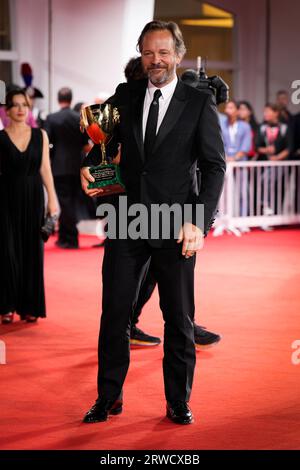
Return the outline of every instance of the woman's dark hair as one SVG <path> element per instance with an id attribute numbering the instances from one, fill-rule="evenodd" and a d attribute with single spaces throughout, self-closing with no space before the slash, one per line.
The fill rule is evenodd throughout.
<path id="1" fill-rule="evenodd" d="M 14 96 L 19 95 L 23 95 L 28 106 L 29 108 L 30 106 L 30 105 L 28 97 L 25 91 L 20 88 L 16 88 L 9 91 L 6 96 L 6 105 L 5 105 L 7 110 L 13 107 L 14 105 L 13 100 Z"/>
<path id="2" fill-rule="evenodd" d="M 181 31 L 178 26 L 175 22 L 166 22 L 158 20 L 154 20 L 146 24 L 141 33 L 138 39 L 137 46 L 138 51 L 142 53 L 143 45 L 143 41 L 146 34 L 150 32 L 157 31 L 162 31 L 166 30 L 171 33 L 174 40 L 175 51 L 178 55 L 183 57 L 186 52 L 186 48 L 184 42 Z"/>
<path id="3" fill-rule="evenodd" d="M 255 130 L 258 128 L 258 123 L 255 116 L 254 110 L 252 106 L 249 101 L 244 100 L 242 100 L 238 102 L 238 110 L 242 104 L 243 105 L 249 110 L 250 114 L 250 118 L 249 123 L 252 129 Z"/>

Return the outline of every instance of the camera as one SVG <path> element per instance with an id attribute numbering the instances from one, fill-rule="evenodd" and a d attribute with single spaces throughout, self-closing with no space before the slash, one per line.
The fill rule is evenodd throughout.
<path id="1" fill-rule="evenodd" d="M 206 75 L 205 68 L 201 64 L 201 57 L 198 57 L 197 61 L 198 63 L 197 71 L 192 69 L 188 69 L 183 73 L 181 77 L 182 81 L 198 89 L 198 90 L 215 96 L 216 103 L 217 105 L 225 103 L 229 100 L 229 87 L 225 81 L 221 77 L 216 75 L 209 77 Z"/>

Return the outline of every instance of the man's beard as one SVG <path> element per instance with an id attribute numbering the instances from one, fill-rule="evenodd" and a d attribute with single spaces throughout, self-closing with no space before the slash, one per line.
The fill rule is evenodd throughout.
<path id="1" fill-rule="evenodd" d="M 174 73 L 174 69 L 160 66 L 161 67 L 151 67 L 151 68 L 147 70 L 147 75 L 150 81 L 153 85 L 159 85 L 163 84 L 169 80 L 172 76 Z M 151 73 L 151 72 L 156 70 L 157 69 L 163 69 L 159 75 L 154 74 L 156 73 Z"/>

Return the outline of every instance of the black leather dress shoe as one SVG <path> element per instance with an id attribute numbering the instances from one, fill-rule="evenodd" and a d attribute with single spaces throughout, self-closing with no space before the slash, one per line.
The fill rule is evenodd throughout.
<path id="1" fill-rule="evenodd" d="M 171 419 L 174 422 L 178 424 L 189 424 L 193 423 L 193 415 L 191 410 L 186 402 L 182 401 L 178 401 L 174 402 L 167 402 L 167 417 Z"/>
<path id="2" fill-rule="evenodd" d="M 98 399 L 84 417 L 83 422 L 86 423 L 91 423 L 102 422 L 107 420 L 109 415 L 117 415 L 122 413 L 122 408 L 123 402 L 120 400 L 107 400 L 102 398 Z"/>
<path id="3" fill-rule="evenodd" d="M 78 242 L 73 243 L 63 242 L 59 240 L 58 239 L 55 243 L 56 246 L 63 249 L 78 249 L 79 247 Z"/>

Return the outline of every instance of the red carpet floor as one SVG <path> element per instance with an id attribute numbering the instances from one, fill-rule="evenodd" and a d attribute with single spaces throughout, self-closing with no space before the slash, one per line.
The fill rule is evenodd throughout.
<path id="1" fill-rule="evenodd" d="M 125 407 L 122 415 L 113 417 L 106 423 L 87 425 L 81 423 L 81 419 L 96 397 L 97 345 L 101 291 L 100 273 L 103 249 L 90 248 L 95 241 L 93 237 L 81 237 L 81 250 L 67 251 L 56 248 L 52 239 L 47 245 L 45 259 L 48 318 L 33 325 L 24 324 L 19 321 L 7 326 L 1 324 L 0 339 L 5 341 L 7 349 L 7 365 L 0 365 L 1 449 L 249 449 L 300 449 L 300 366 L 292 363 L 292 342 L 300 338 L 300 231 L 296 229 L 278 229 L 270 233 L 253 231 L 239 239 L 228 235 L 218 238 L 209 237 L 197 260 L 197 322 L 223 335 L 222 341 L 214 348 L 197 354 L 197 363 L 191 404 L 195 417 L 195 424 L 188 426 L 178 426 L 166 420 L 161 366 L 162 346 L 152 349 L 139 349 L 132 351 L 131 365 L 125 386 Z M 162 335 L 163 326 L 156 293 L 145 309 L 141 322 L 141 328 L 156 335 Z"/>

